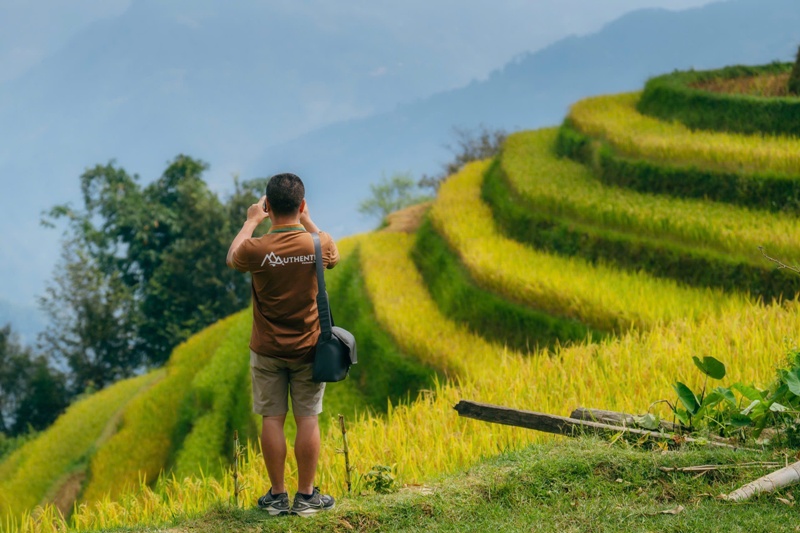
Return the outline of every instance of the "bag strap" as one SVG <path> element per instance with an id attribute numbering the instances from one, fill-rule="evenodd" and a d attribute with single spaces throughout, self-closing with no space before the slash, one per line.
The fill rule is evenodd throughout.
<path id="1" fill-rule="evenodd" d="M 321 340 L 327 340 L 331 339 L 333 322 L 327 293 L 324 275 L 324 267 L 322 255 L 320 238 L 318 233 L 311 233 L 314 244 L 316 260 L 316 264 L 318 291 L 316 299 L 321 330 Z"/>

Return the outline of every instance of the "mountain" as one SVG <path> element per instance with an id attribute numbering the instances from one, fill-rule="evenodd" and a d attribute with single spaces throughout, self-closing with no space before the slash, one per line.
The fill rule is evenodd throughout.
<path id="1" fill-rule="evenodd" d="M 471 130 L 481 126 L 510 130 L 559 124 L 571 102 L 594 94 L 638 90 L 649 77 L 676 69 L 707 69 L 733 64 L 752 64 L 793 60 L 800 40 L 800 4 L 794 0 L 735 0 L 677 12 L 660 9 L 641 10 L 625 15 L 591 36 L 566 38 L 538 52 L 525 55 L 492 73 L 487 80 L 434 96 L 381 115 L 332 125 L 267 150 L 250 172 L 268 169 L 295 169 L 310 182 L 309 203 L 319 223 L 340 236 L 364 230 L 375 222 L 360 218 L 356 212 L 359 201 L 369 195 L 368 184 L 399 171 L 433 173 L 451 156 L 444 145 L 453 140 L 453 126 Z"/>
<path id="2" fill-rule="evenodd" d="M 134 0 L 93 7 L 83 0 L 75 8 L 81 16 L 45 0 L 36 13 L 24 14 L 25 3 L 0 6 L 0 57 L 10 80 L 0 85 L 0 257 L 0 297 L 25 304 L 44 291 L 42 284 L 58 257 L 58 232 L 39 227 L 39 213 L 58 203 L 79 201 L 78 178 L 85 168 L 113 160 L 146 182 L 158 177 L 170 159 L 182 152 L 212 164 L 206 178 L 216 191 L 230 191 L 232 174 L 263 175 L 272 167 L 252 164 L 266 147 L 284 142 L 338 121 L 364 117 L 393 110 L 398 103 L 412 101 L 483 78 L 517 52 L 539 48 L 572 31 L 588 31 L 639 3 L 658 4 L 668 0 L 614 0 L 603 6 L 592 3 L 575 16 L 564 18 L 559 14 L 587 4 L 589 0 L 545 0 L 529 4 L 511 0 L 498 0 L 491 5 L 445 0 L 433 3 L 418 0 L 400 3 L 349 0 L 345 3 L 310 0 L 304 2 L 248 0 L 224 3 L 213 0 Z M 11 73 L 29 53 L 37 57 L 50 41 L 36 41 L 35 33 L 58 25 L 47 17 L 59 18 L 72 25 L 87 24 L 62 46 L 20 74 Z M 707 0 L 669 0 L 682 6 Z M 53 29 L 53 42 L 67 37 Z M 92 10 L 103 15 L 88 24 Z"/>

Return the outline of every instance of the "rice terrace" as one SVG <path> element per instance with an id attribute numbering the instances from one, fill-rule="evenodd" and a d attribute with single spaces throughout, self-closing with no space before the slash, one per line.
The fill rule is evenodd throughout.
<path id="1" fill-rule="evenodd" d="M 512 133 L 494 159 L 469 162 L 444 182 L 433 201 L 390 216 L 385 228 L 339 240 L 342 262 L 326 276 L 336 320 L 357 336 L 360 356 L 347 381 L 328 386 L 318 481 L 338 499 L 337 508 L 324 516 L 270 520 L 252 507 L 267 482 L 250 403 L 247 345 L 251 323 L 248 309 L 218 322 L 177 347 L 164 367 L 114 384 L 73 404 L 51 427 L 0 462 L 1 528 L 8 533 L 111 530 L 136 531 L 400 531 L 404 530 L 479 531 L 797 531 L 800 486 L 791 484 L 736 502 L 724 498 L 747 483 L 800 460 L 800 275 L 788 268 L 800 261 L 800 95 L 775 88 L 800 77 L 791 64 L 671 73 L 651 79 L 641 92 L 592 97 L 575 103 L 560 127 Z M 461 417 L 453 408 L 462 400 L 566 417 L 578 406 L 637 415 L 626 423 L 648 431 L 646 436 L 617 432 L 569 437 Z M 347 420 L 350 473 L 345 470 L 339 413 Z"/>

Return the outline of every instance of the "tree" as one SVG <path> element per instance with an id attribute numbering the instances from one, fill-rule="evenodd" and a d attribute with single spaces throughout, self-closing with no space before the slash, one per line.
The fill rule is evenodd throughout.
<path id="1" fill-rule="evenodd" d="M 52 225 L 61 218 L 67 221 L 61 261 L 41 303 L 53 322 L 42 342 L 49 352 L 69 365 L 74 394 L 89 386 L 101 388 L 144 367 L 158 365 L 166 361 L 173 347 L 207 325 L 245 307 L 250 300 L 249 278 L 225 266 L 225 256 L 231 240 L 243 221 L 246 208 L 260 197 L 264 179 L 241 183 L 235 180 L 235 193 L 224 203 L 207 186 L 202 177 L 208 167 L 204 162 L 179 154 L 158 179 L 144 187 L 140 187 L 138 176 L 132 176 L 112 162 L 89 169 L 81 177 L 83 209 L 77 210 L 68 205 L 57 205 L 50 210 L 46 222 Z"/>
<path id="2" fill-rule="evenodd" d="M 40 303 L 51 324 L 40 336 L 40 348 L 46 353 L 54 354 L 52 358 L 66 362 L 71 371 L 70 387 L 72 394 L 77 394 L 88 388 L 100 389 L 121 378 L 129 376 L 142 367 L 147 358 L 137 337 L 138 314 L 132 288 L 124 282 L 122 274 L 115 270 L 103 270 L 97 257 L 93 256 L 87 244 L 77 236 L 63 242 L 61 259 Z"/>
<path id="3" fill-rule="evenodd" d="M 400 209 L 428 200 L 428 197 L 413 193 L 418 186 L 409 173 L 397 173 L 387 180 L 385 176 L 379 184 L 370 184 L 371 197 L 361 202 L 358 209 L 360 213 L 378 217 L 382 220 L 389 214 Z"/>
<path id="4" fill-rule="evenodd" d="M 29 428 L 40 430 L 50 425 L 65 408 L 67 404 L 67 394 L 64 376 L 50 367 L 44 356 L 34 356 L 30 350 L 21 346 L 16 340 L 10 325 L 0 328 L 0 433 L 13 436 L 27 432 Z"/>
<path id="5" fill-rule="evenodd" d="M 431 187 L 436 192 L 444 180 L 461 169 L 468 162 L 492 158 L 499 154 L 507 136 L 503 129 L 491 130 L 481 124 L 476 132 L 461 128 L 454 128 L 456 139 L 456 146 L 445 145 L 454 155 L 453 159 L 442 166 L 442 172 L 432 176 L 424 175 L 419 182 L 419 186 L 425 188 Z"/>
<path id="6" fill-rule="evenodd" d="M 793 95 L 800 96 L 800 49 L 799 47 L 797 54 L 795 63 L 791 72 L 788 84 L 788 92 Z"/>

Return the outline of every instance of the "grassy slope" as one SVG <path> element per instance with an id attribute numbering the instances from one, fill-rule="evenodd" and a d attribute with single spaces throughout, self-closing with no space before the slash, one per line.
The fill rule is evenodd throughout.
<path id="1" fill-rule="evenodd" d="M 744 504 L 730 504 L 716 498 L 767 472 L 768 468 L 729 468 L 699 476 L 683 473 L 665 473 L 657 468 L 713 464 L 731 465 L 766 460 L 761 454 L 702 449 L 665 453 L 643 450 L 593 439 L 557 440 L 503 454 L 423 486 L 407 487 L 394 494 L 353 496 L 340 499 L 335 510 L 311 518 L 289 517 L 272 518 L 257 509 L 244 510 L 221 506 L 198 518 L 169 529 L 173 532 L 272 531 L 314 532 L 385 531 L 553 531 L 596 532 L 641 531 L 679 532 L 796 531 L 796 511 L 776 498 L 800 500 L 800 487 L 761 497 Z M 678 514 L 662 513 L 682 508 Z M 160 531 L 156 529 L 138 529 L 134 531 Z M 766 458 L 781 461 L 781 456 Z"/>
<path id="2" fill-rule="evenodd" d="M 535 352 L 540 347 L 552 347 L 572 341 L 581 341 L 590 337 L 590 330 L 578 321 L 562 319 L 513 302 L 478 287 L 471 278 L 467 270 L 442 237 L 435 230 L 427 217 L 417 232 L 412 257 L 432 297 L 443 314 L 453 321 L 465 324 L 472 332 L 488 340 L 521 352 Z M 597 339 L 603 337 L 599 331 L 591 332 L 591 338 Z"/>
<path id="3" fill-rule="evenodd" d="M 440 187 L 438 198 L 430 214 L 437 230 L 457 253 L 478 285 L 509 299 L 558 316 L 576 319 L 594 328 L 609 331 L 624 331 L 630 326 L 646 328 L 681 317 L 709 315 L 744 306 L 741 296 L 722 294 L 719 290 L 685 288 L 673 281 L 655 278 L 643 272 L 625 272 L 603 265 L 593 265 L 578 258 L 567 258 L 537 251 L 521 243 L 505 237 L 493 219 L 491 209 L 481 199 L 481 184 L 489 162 L 480 162 L 467 165 Z"/>
<path id="4" fill-rule="evenodd" d="M 57 484 L 69 473 L 86 468 L 87 459 L 96 447 L 102 444 L 109 424 L 116 424 L 115 415 L 141 390 L 160 378 L 162 373 L 158 371 L 121 381 L 97 393 L 78 400 L 48 429 L 9 456 L 0 468 L 0 520 L 9 514 L 15 515 L 28 511 L 41 502 L 51 492 L 58 489 Z"/>
<path id="5" fill-rule="evenodd" d="M 783 256 L 798 257 L 800 233 L 795 216 L 758 211 L 716 202 L 694 199 L 682 199 L 642 193 L 605 185 L 596 179 L 589 168 L 570 160 L 558 157 L 552 152 L 558 130 L 544 129 L 517 133 L 508 138 L 501 160 L 501 166 L 511 185 L 529 207 L 552 216 L 558 216 L 593 227 L 620 231 L 656 239 L 655 245 L 682 245 L 732 257 L 745 261 L 761 263 L 763 259 L 757 251 L 760 245 Z"/>
<path id="6" fill-rule="evenodd" d="M 432 530 L 453 531 L 490 529 L 514 531 L 529 529 L 580 531 L 657 530 L 663 531 L 758 530 L 768 524 L 771 532 L 795 525 L 785 518 L 787 508 L 772 497 L 763 498 L 753 504 L 734 506 L 711 499 L 708 495 L 731 490 L 754 476 L 739 470 L 698 478 L 677 479 L 678 475 L 664 474 L 655 467 L 665 464 L 691 464 L 747 460 L 757 456 L 707 450 L 665 454 L 658 454 L 602 445 L 596 441 L 558 442 L 528 448 L 499 457 L 423 488 L 417 486 L 393 496 L 345 498 L 337 511 L 308 521 L 292 519 L 263 522 L 264 515 L 253 510 L 241 511 L 219 507 L 202 518 L 180 526 L 180 530 L 220 530 L 242 529 L 283 530 L 288 526 L 297 531 L 339 530 Z M 674 516 L 659 514 L 678 505 L 688 509 Z M 411 242 L 394 243 L 387 240 L 386 245 L 394 245 L 407 255 Z M 440 438 L 445 452 L 451 455 L 454 443 Z M 508 448 L 515 448 L 526 440 L 521 436 L 518 441 L 505 443 Z M 439 222 L 445 231 L 450 220 L 443 216 Z M 800 492 L 790 490 L 783 494 L 794 499 Z M 427 336 L 426 341 L 441 335 L 440 329 Z M 418 421 L 415 430 L 429 423 Z M 413 315 L 419 315 L 420 306 L 416 305 Z M 474 378 L 465 377 L 464 384 L 470 383 Z M 428 447 L 428 453 L 441 452 Z M 515 381 L 506 377 L 503 384 Z"/>

